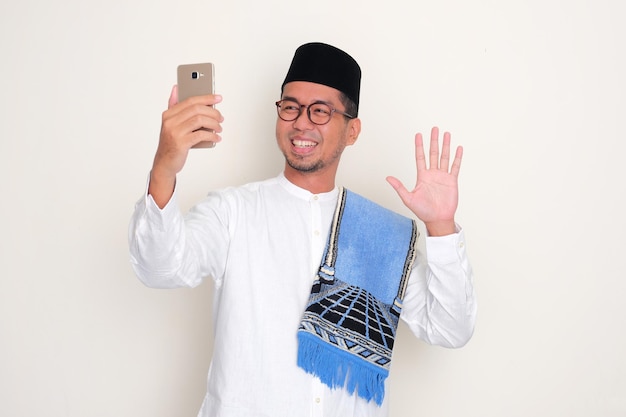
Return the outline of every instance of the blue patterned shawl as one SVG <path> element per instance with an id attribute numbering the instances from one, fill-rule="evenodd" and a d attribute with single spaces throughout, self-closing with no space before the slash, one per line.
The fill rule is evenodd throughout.
<path id="1" fill-rule="evenodd" d="M 415 246 L 419 233 L 413 220 L 390 211 L 356 194 L 342 188 L 322 261 L 307 304 L 298 332 L 298 366 L 317 377 L 330 388 L 344 388 L 369 401 L 373 399 L 379 406 L 383 402 L 385 380 L 388 376 L 395 336 L 407 282 L 415 257 Z"/>

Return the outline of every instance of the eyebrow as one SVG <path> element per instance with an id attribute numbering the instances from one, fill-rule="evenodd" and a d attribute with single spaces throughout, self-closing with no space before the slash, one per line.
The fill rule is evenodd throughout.
<path id="1" fill-rule="evenodd" d="M 321 103 L 326 104 L 332 107 L 337 106 L 331 102 L 324 100 L 318 99 L 312 101 L 311 104 L 317 103 Z M 295 97 L 289 96 L 284 96 L 283 95 L 282 100 L 288 100 L 293 101 L 299 104 L 301 104 Z"/>

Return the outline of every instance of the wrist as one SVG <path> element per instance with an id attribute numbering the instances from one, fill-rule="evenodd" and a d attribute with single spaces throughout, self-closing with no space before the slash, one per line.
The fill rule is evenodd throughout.
<path id="1" fill-rule="evenodd" d="M 456 224 L 453 218 L 452 220 L 425 222 L 425 226 L 429 236 L 444 236 L 456 233 Z"/>
<path id="2" fill-rule="evenodd" d="M 167 203 L 173 194 L 176 182 L 176 176 L 164 174 L 153 168 L 150 174 L 150 180 L 148 188 L 148 194 L 151 195 L 157 205 L 162 209 Z"/>
<path id="3" fill-rule="evenodd" d="M 171 184 L 175 183 L 176 179 L 176 174 L 173 174 L 166 170 L 161 169 L 155 164 L 152 168 L 150 172 L 150 183 L 154 182 L 160 184 Z"/>

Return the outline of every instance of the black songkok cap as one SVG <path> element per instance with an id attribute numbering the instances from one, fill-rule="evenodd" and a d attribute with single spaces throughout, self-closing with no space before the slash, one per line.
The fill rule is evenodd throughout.
<path id="1" fill-rule="evenodd" d="M 283 83 L 282 88 L 288 83 L 294 81 L 305 81 L 325 85 L 336 89 L 342 92 L 355 103 L 358 111 L 361 74 L 361 70 L 357 62 L 345 52 L 333 46 L 322 43 L 308 43 L 299 47 L 296 51 L 285 79 Z"/>

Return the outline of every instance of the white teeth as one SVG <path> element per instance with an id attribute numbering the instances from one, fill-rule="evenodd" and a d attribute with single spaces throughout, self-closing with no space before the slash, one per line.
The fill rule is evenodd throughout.
<path id="1" fill-rule="evenodd" d="M 312 147 L 316 145 L 316 143 L 311 141 L 297 140 L 293 140 L 293 144 L 296 146 L 301 147 Z"/>

